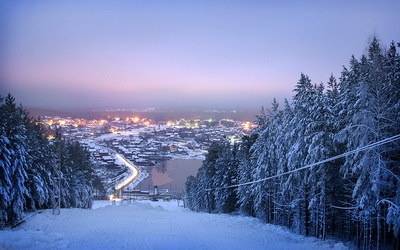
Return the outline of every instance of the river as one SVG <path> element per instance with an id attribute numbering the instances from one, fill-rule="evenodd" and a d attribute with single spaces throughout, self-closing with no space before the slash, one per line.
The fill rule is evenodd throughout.
<path id="1" fill-rule="evenodd" d="M 153 191 L 154 186 L 157 186 L 159 191 L 162 191 L 163 189 L 167 189 L 171 192 L 181 192 L 185 185 L 188 176 L 192 175 L 196 176 L 199 168 L 200 168 L 203 160 L 193 159 L 187 159 L 185 160 L 179 159 L 175 160 L 170 160 L 163 163 L 157 164 L 156 166 L 145 168 L 149 173 L 149 177 L 143 180 L 136 188 L 136 189 Z"/>

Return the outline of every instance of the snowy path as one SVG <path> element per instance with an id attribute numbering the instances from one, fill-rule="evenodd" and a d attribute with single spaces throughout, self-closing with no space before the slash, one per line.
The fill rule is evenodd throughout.
<path id="1" fill-rule="evenodd" d="M 157 202 L 143 201 L 125 205 L 121 205 L 101 207 L 93 210 L 73 209 L 62 209 L 60 216 L 53 216 L 50 210 L 46 211 L 31 218 L 24 224 L 14 231 L 0 231 L 0 249 L 231 249 L 345 249 L 344 245 L 340 243 L 327 242 L 294 234 L 280 227 L 264 224 L 252 218 L 236 216 L 196 213 L 178 206 L 176 202 Z"/>

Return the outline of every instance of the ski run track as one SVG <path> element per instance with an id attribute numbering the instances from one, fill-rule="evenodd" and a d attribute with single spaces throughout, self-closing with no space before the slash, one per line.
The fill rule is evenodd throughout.
<path id="1" fill-rule="evenodd" d="M 0 232 L 0 249 L 192 249 L 241 249 L 285 249 L 289 250 L 298 249 L 348 249 L 344 244 L 333 240 L 324 241 L 311 237 L 307 237 L 295 234 L 282 227 L 263 223 L 257 219 L 235 215 L 198 213 L 194 212 L 182 207 L 182 203 L 177 201 L 166 202 L 162 201 L 135 201 L 131 203 L 118 203 L 114 205 L 109 201 L 95 201 L 93 209 L 61 209 L 61 215 L 53 215 L 51 210 L 46 210 L 39 214 L 31 216 L 25 223 L 14 229 L 6 229 Z"/>

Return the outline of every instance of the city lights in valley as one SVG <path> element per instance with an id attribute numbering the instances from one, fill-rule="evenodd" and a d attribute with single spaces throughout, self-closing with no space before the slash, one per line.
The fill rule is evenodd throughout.
<path id="1" fill-rule="evenodd" d="M 257 125 L 254 124 L 249 122 L 244 122 L 246 123 L 242 123 L 242 126 L 243 130 L 247 131 L 257 126 Z"/>

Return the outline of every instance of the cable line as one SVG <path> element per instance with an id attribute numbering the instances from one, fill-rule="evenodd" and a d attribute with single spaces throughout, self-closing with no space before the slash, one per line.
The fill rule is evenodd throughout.
<path id="1" fill-rule="evenodd" d="M 324 160 L 311 164 L 292 170 L 279 174 L 265 178 L 253 181 L 222 187 L 217 187 L 206 189 L 204 190 L 207 191 L 223 189 L 224 189 L 242 186 L 246 185 L 253 184 L 279 177 L 312 167 L 344 157 L 359 152 L 363 151 L 395 141 L 400 139 L 400 134 L 393 136 L 379 141 L 356 149 Z"/>

